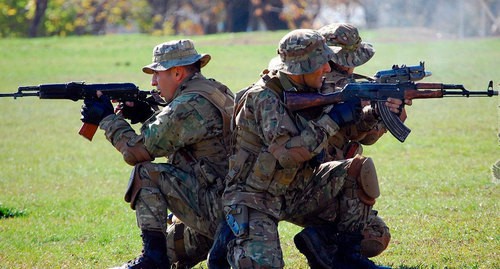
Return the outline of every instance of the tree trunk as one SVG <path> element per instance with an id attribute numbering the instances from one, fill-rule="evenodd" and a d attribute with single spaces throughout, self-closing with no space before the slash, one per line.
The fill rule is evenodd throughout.
<path id="1" fill-rule="evenodd" d="M 40 25 L 43 20 L 48 3 L 48 0 L 36 0 L 35 3 L 36 7 L 35 8 L 35 12 L 34 17 L 29 30 L 29 37 L 37 37 L 39 28 Z"/>
<path id="2" fill-rule="evenodd" d="M 280 13 L 283 9 L 283 4 L 282 0 L 271 0 L 269 1 L 262 1 L 262 19 L 267 29 L 272 31 L 279 30 L 288 29 L 287 22 L 280 18 Z"/>
<path id="3" fill-rule="evenodd" d="M 226 10 L 226 23 L 224 31 L 227 32 L 242 32 L 246 31 L 248 27 L 250 6 L 250 0 L 242 0 L 238 1 L 230 0 L 225 0 Z"/>

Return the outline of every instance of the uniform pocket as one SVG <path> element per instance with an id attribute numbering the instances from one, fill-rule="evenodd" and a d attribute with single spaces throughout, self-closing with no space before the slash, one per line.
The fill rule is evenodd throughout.
<path id="1" fill-rule="evenodd" d="M 262 151 L 258 156 L 252 170 L 251 174 L 247 181 L 248 185 L 256 190 L 261 191 L 265 191 L 267 190 L 275 172 L 276 164 L 277 161 L 274 156 L 270 153 L 266 151 Z"/>

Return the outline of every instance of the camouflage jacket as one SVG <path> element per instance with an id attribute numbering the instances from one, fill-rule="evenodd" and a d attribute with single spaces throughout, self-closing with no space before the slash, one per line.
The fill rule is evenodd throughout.
<path id="1" fill-rule="evenodd" d="M 317 156 L 321 156 L 328 144 L 328 138 L 336 133 L 339 129 L 338 125 L 319 109 L 320 116 L 313 120 L 308 120 L 297 114 L 289 112 L 282 100 L 281 93 L 285 90 L 305 91 L 305 89 L 293 84 L 284 73 L 276 72 L 263 77 L 251 87 L 237 94 L 234 119 L 236 140 L 235 151 L 230 160 L 230 170 L 226 179 L 226 202 L 231 203 L 235 201 L 233 194 L 242 193 L 259 193 L 265 195 L 270 194 L 275 197 L 285 194 L 288 187 L 294 179 L 297 172 L 301 170 L 313 159 Z"/>
<path id="2" fill-rule="evenodd" d="M 227 87 L 220 83 L 204 77 L 199 72 L 184 81 L 177 90 L 172 101 L 143 124 L 140 135 L 136 134 L 128 123 L 119 115 L 105 118 L 100 125 L 105 131 L 106 136 L 113 144 L 124 136 L 131 138 L 128 143 L 131 147 L 138 143 L 143 143 L 146 149 L 153 158 L 160 157 L 166 157 L 169 163 L 189 173 L 203 173 L 207 171 L 194 171 L 200 169 L 205 169 L 223 179 L 227 171 L 228 142 L 230 118 L 232 114 L 233 94 Z"/>

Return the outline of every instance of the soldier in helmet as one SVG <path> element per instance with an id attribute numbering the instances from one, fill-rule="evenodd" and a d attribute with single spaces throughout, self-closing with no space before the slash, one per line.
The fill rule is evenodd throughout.
<path id="1" fill-rule="evenodd" d="M 143 252 L 139 257 L 123 265 L 122 268 L 170 268 L 171 264 L 193 253 L 186 253 L 189 249 L 176 247 L 187 241 L 194 243 L 198 249 L 205 246 L 206 252 L 211 244 L 217 225 L 224 218 L 220 197 L 224 188 L 223 180 L 228 170 L 227 156 L 229 152 L 229 144 L 230 122 L 234 100 L 232 92 L 224 85 L 201 74 L 201 70 L 211 59 L 210 54 L 198 54 L 191 40 L 184 39 L 166 42 L 158 45 L 153 49 L 153 63 L 143 67 L 142 72 L 152 75 L 151 84 L 157 88 L 166 103 L 165 107 L 156 112 L 145 102 L 135 102 L 131 104 L 122 104 L 120 111 L 116 115 L 109 100 L 103 95 L 97 99 L 85 100 L 82 110 L 82 121 L 97 124 L 104 130 L 106 137 L 123 156 L 125 161 L 134 167 L 125 199 L 136 212 L 137 222 L 141 231 L 144 245 Z M 171 225 L 167 233 L 168 211 L 172 212 L 181 222 Z M 125 119 L 144 123 L 138 135 Z M 154 158 L 167 157 L 167 163 L 153 163 Z M 167 235 L 176 235 L 182 235 L 176 238 Z"/>
<path id="2" fill-rule="evenodd" d="M 325 76 L 325 82 L 321 91 L 323 93 L 330 93 L 341 90 L 347 83 L 359 81 L 374 81 L 374 79 L 354 72 L 355 68 L 364 64 L 370 60 L 376 52 L 372 45 L 362 41 L 357 28 L 351 24 L 345 23 L 334 23 L 322 27 L 317 31 L 325 37 L 327 43 L 334 52 L 330 64 L 332 71 Z M 370 145 L 376 142 L 387 131 L 379 120 L 373 117 L 370 117 L 371 113 L 363 113 L 367 116 L 356 125 L 351 128 L 347 128 L 342 131 L 344 137 L 361 143 L 365 145 Z M 340 151 L 348 152 L 347 148 L 343 148 L 338 146 L 342 144 L 346 145 L 339 135 L 334 137 L 341 141 L 335 141 L 334 145 L 337 145 L 337 149 L 338 158 L 345 158 L 345 154 Z M 363 110 L 373 110 L 369 103 L 364 103 Z M 402 120 L 406 120 L 406 113 L 403 108 L 401 115 Z M 411 100 L 405 100 L 406 104 L 411 105 Z M 373 125 L 374 121 L 378 123 Z"/>
<path id="3" fill-rule="evenodd" d="M 283 220 L 305 227 L 318 227 L 313 236 L 320 236 L 323 231 L 335 235 L 336 249 L 330 256 L 315 259 L 319 264 L 309 264 L 316 268 L 380 268 L 359 252 L 363 230 L 367 222 L 372 206 L 379 194 L 378 183 L 372 159 L 359 156 L 341 161 L 325 161 L 328 148 L 328 139 L 337 133 L 339 129 L 356 123 L 361 114 L 361 100 L 354 100 L 326 108 L 315 108 L 311 111 L 288 112 L 283 100 L 283 91 L 317 92 L 321 89 L 324 75 L 332 71 L 328 62 L 334 53 L 327 45 L 323 36 L 314 30 L 298 29 L 286 34 L 279 43 L 278 52 L 280 59 L 275 71 L 264 75 L 253 85 L 237 95 L 235 102 L 234 132 L 235 142 L 234 151 L 229 161 L 229 172 L 226 178 L 226 188 L 223 195 L 223 202 L 227 225 L 236 237 L 228 243 L 228 260 L 233 268 L 283 268 L 284 264 L 278 232 L 278 223 Z M 398 113 L 402 100 L 389 99 L 385 104 L 392 112 Z M 316 251 L 321 254 L 328 252 Z M 297 242 L 306 244 L 310 242 Z"/>
<path id="4" fill-rule="evenodd" d="M 336 23 L 320 27 L 317 31 L 325 37 L 327 43 L 334 52 L 329 63 L 332 71 L 325 75 L 325 82 L 320 92 L 326 94 L 341 90 L 346 84 L 358 80 L 374 80 L 369 77 L 354 73 L 355 67 L 362 65 L 371 59 L 375 52 L 371 44 L 362 41 L 355 26 L 345 23 Z M 386 131 L 382 123 L 378 118 L 373 107 L 368 103 L 363 103 L 363 110 L 357 123 L 342 128 L 334 135 L 328 138 L 329 146 L 326 161 L 349 159 L 363 152 L 362 145 L 370 145 L 376 142 Z M 371 210 L 367 223 L 362 233 L 363 237 L 360 250 L 364 256 L 371 257 L 378 255 L 386 249 L 391 239 L 389 229 L 383 220 L 377 214 L 377 210 Z M 308 227 L 294 237 L 300 251 L 305 254 L 310 264 L 319 264 L 315 259 L 328 255 L 328 250 L 334 248 L 335 240 L 329 240 L 325 238 L 331 235 L 314 227 Z M 322 244 L 329 245 L 321 248 L 309 248 L 316 233 L 321 233 L 320 239 L 324 239 Z M 326 251 L 327 253 L 315 253 L 318 251 Z M 314 242 L 317 246 L 321 242 Z M 403 112 L 402 117 L 407 117 Z"/>

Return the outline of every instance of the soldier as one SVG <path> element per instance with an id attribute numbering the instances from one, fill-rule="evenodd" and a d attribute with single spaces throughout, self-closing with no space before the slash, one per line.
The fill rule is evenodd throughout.
<path id="1" fill-rule="evenodd" d="M 127 163 L 134 166 L 125 199 L 136 212 L 137 222 L 142 232 L 143 245 L 143 253 L 135 259 L 122 266 L 122 268 L 167 268 L 183 255 L 183 247 L 177 249 L 176 245 L 193 239 L 198 248 L 202 244 L 209 248 L 218 223 L 224 218 L 220 198 L 223 188 L 223 180 L 228 170 L 227 164 L 229 128 L 234 101 L 233 94 L 226 86 L 212 79 L 207 79 L 201 74 L 201 70 L 212 58 L 207 54 L 198 54 L 191 40 L 176 40 L 157 45 L 153 50 L 153 63 L 142 68 L 143 72 L 152 75 L 152 85 L 156 87 L 167 104 L 164 108 L 155 113 L 145 101 L 123 104 L 119 113 L 115 114 L 112 105 L 104 95 L 95 100 L 85 100 L 82 110 L 82 121 L 97 124 L 104 130 L 106 137 L 123 156 Z M 171 237 L 167 243 L 166 236 L 169 210 L 189 229 L 181 225 L 177 234 L 182 234 L 188 238 L 182 242 Z M 144 122 L 138 135 L 125 119 L 129 119 L 133 122 Z M 167 163 L 153 163 L 154 158 L 167 157 Z M 175 225 L 169 229 L 175 229 Z"/>
<path id="2" fill-rule="evenodd" d="M 354 73 L 355 67 L 362 65 L 371 59 L 375 52 L 371 44 L 363 42 L 360 37 L 357 28 L 350 24 L 344 23 L 335 23 L 319 28 L 318 32 L 325 37 L 327 43 L 334 52 L 332 58 L 329 62 L 332 71 L 325 75 L 325 82 L 320 92 L 326 94 L 341 90 L 348 82 L 356 82 L 356 79 L 373 80 L 369 77 Z M 355 124 L 342 128 L 334 135 L 328 139 L 329 145 L 326 161 L 349 159 L 363 152 L 362 145 L 370 145 L 376 142 L 386 131 L 383 125 L 373 112 L 374 108 L 368 103 L 363 105 L 363 111 L 359 121 Z M 332 235 L 316 227 L 307 227 L 293 238 L 297 246 L 302 253 L 306 255 L 309 264 L 322 264 L 318 259 L 329 255 L 329 250 L 336 248 L 334 239 L 324 239 Z M 363 239 L 360 244 L 361 254 L 367 257 L 373 257 L 383 252 L 388 246 L 390 239 L 389 229 L 383 220 L 377 214 L 377 210 L 371 210 L 366 226 L 363 231 Z M 322 247 L 309 248 L 311 241 L 319 238 L 324 242 Z M 321 242 L 314 242 L 317 247 Z M 322 251 L 326 253 L 317 253 Z"/>
<path id="3" fill-rule="evenodd" d="M 280 58 L 276 71 L 263 76 L 260 80 L 243 92 L 237 94 L 235 105 L 235 149 L 229 161 L 229 172 L 226 178 L 226 188 L 223 195 L 223 203 L 227 223 L 236 237 L 228 244 L 228 260 L 233 268 L 283 268 L 284 264 L 277 230 L 279 221 L 284 220 L 303 226 L 320 228 L 335 236 L 337 250 L 332 255 L 318 260 L 323 264 L 311 264 L 312 267 L 325 268 L 345 267 L 360 268 L 380 268 L 360 253 L 361 233 L 367 222 L 371 207 L 379 194 L 378 183 L 372 160 L 358 155 L 348 160 L 325 162 L 328 138 L 336 134 L 340 128 L 354 124 L 362 114 L 360 100 L 354 100 L 333 106 L 294 113 L 288 111 L 282 99 L 284 91 L 316 92 L 321 88 L 324 75 L 331 71 L 328 62 L 333 54 L 322 35 L 313 30 L 299 29 L 289 33 L 280 40 L 278 51 Z M 402 100 L 389 99 L 386 104 L 392 112 L 398 113 Z"/>

